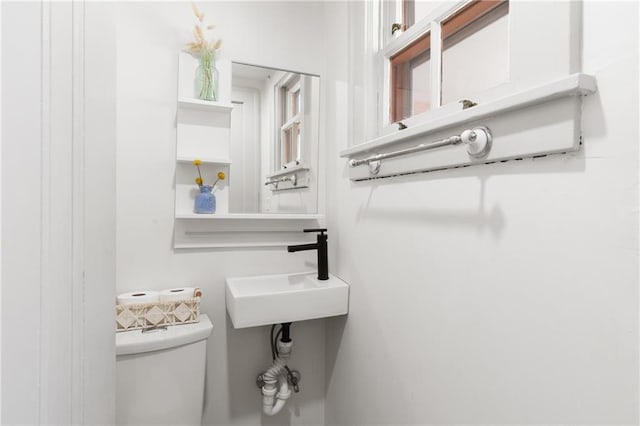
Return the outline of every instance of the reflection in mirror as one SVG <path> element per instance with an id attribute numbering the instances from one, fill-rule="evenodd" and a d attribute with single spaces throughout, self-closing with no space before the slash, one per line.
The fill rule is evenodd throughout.
<path id="1" fill-rule="evenodd" d="M 231 185 L 233 189 L 229 197 L 230 213 L 317 213 L 318 205 L 319 99 L 319 76 L 237 63 L 232 64 L 232 102 L 234 106 L 231 119 Z"/>

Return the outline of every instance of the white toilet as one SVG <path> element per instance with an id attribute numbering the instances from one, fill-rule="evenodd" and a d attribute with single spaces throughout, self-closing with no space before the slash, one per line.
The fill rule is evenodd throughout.
<path id="1" fill-rule="evenodd" d="M 143 333 L 139 330 L 116 333 L 116 424 L 121 425 L 201 425 L 204 397 L 206 350 L 206 341 L 213 328 L 210 319 L 205 315 L 200 315 L 200 322 L 173 326 Z"/>

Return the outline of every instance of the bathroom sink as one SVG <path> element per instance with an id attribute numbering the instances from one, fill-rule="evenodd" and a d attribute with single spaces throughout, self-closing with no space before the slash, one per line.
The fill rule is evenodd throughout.
<path id="1" fill-rule="evenodd" d="M 226 278 L 226 303 L 227 311 L 232 321 L 234 328 L 241 328 L 306 320 L 347 314 L 348 308 L 349 286 L 339 278 L 329 273 L 329 280 L 317 280 L 317 272 L 306 272 L 302 273 Z"/>

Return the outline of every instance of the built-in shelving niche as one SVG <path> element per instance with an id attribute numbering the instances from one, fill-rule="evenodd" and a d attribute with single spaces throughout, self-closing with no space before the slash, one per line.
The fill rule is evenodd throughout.
<path id="1" fill-rule="evenodd" d="M 302 232 L 303 228 L 324 226 L 324 216 L 320 214 L 291 214 L 229 213 L 229 194 L 232 188 L 230 148 L 231 134 L 231 114 L 233 107 L 231 100 L 231 62 L 220 58 L 216 64 L 219 74 L 218 92 L 219 100 L 215 102 L 196 99 L 194 92 L 194 78 L 198 64 L 198 60 L 185 53 L 179 53 L 179 70 L 176 131 L 175 212 L 174 249 L 203 248 L 266 247 L 275 247 L 311 241 L 311 236 Z M 194 214 L 193 208 L 198 189 L 195 183 L 196 170 L 193 161 L 198 158 L 202 163 L 200 167 L 205 183 L 211 184 L 220 170 L 230 178 L 219 182 L 215 193 L 217 206 L 215 214 Z"/>

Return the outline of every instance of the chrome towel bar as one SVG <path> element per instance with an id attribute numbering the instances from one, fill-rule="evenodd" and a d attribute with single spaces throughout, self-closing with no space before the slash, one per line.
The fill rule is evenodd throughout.
<path id="1" fill-rule="evenodd" d="M 276 190 L 277 189 L 280 182 L 285 182 L 289 181 L 291 182 L 293 186 L 297 186 L 297 178 L 296 174 L 293 174 L 289 175 L 278 178 L 271 179 L 265 182 L 265 186 L 268 185 L 275 185 Z"/>
<path id="2" fill-rule="evenodd" d="M 371 174 L 376 174 L 379 172 L 382 160 L 388 159 L 443 147 L 452 145 L 465 144 L 468 154 L 473 158 L 483 158 L 488 154 L 491 148 L 492 137 L 490 131 L 487 127 L 482 126 L 471 129 L 464 130 L 460 135 L 455 135 L 444 139 L 429 143 L 423 143 L 412 147 L 386 153 L 373 155 L 363 159 L 351 159 L 348 164 L 352 167 L 356 167 L 365 164 L 369 165 L 369 170 Z"/>

